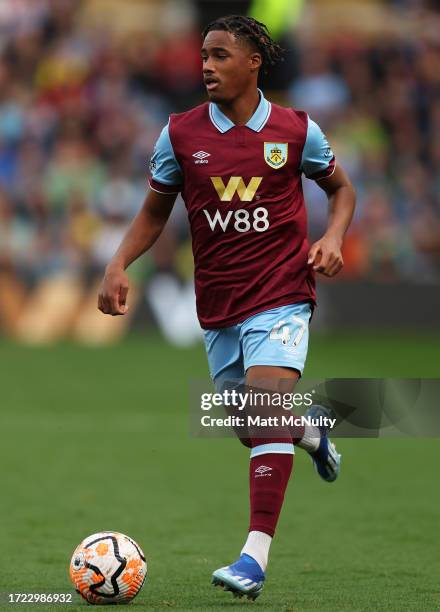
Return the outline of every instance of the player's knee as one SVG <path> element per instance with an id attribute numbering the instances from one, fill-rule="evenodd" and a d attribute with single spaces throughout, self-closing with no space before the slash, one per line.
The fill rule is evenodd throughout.
<path id="1" fill-rule="evenodd" d="M 247 437 L 242 437 L 238 436 L 239 439 L 241 443 L 242 444 L 246 447 L 248 448 L 252 448 L 253 444 L 251 439 Z"/>

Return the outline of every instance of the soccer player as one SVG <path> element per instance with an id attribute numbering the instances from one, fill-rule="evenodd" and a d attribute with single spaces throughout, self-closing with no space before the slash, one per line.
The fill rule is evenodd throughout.
<path id="1" fill-rule="evenodd" d="M 154 244 L 167 221 L 178 193 L 182 194 L 189 216 L 195 265 L 195 285 L 198 317 L 204 332 L 210 372 L 217 389 L 221 389 L 226 381 L 244 379 L 247 385 L 278 389 L 281 381 L 289 380 L 292 389 L 303 370 L 307 351 L 309 322 L 315 302 L 314 272 L 333 277 L 343 266 L 341 246 L 355 207 L 355 192 L 344 170 L 336 163 L 332 150 L 318 125 L 304 112 L 271 104 L 257 87 L 258 74 L 280 58 L 281 48 L 271 39 L 266 27 L 252 18 L 234 15 L 215 20 L 204 30 L 202 51 L 203 77 L 209 101 L 181 114 L 171 115 L 158 140 L 150 164 L 151 174 L 149 195 L 107 268 L 98 300 L 98 308 L 106 314 L 121 315 L 127 313 L 128 280 L 125 269 Z M 339 472 L 340 459 L 324 428 L 306 427 L 294 438 L 241 440 L 251 447 L 250 470 L 250 530 L 238 561 L 214 572 L 212 581 L 237 595 L 256 599 L 263 587 L 269 551 L 293 465 L 294 443 L 309 452 L 320 476 L 327 481 L 335 480 Z M 313 180 L 326 192 L 330 206 L 326 233 L 310 247 L 307 240 L 306 214 L 301 183 L 302 174 Z M 312 408 L 308 413 L 317 416 L 320 408 Z"/>

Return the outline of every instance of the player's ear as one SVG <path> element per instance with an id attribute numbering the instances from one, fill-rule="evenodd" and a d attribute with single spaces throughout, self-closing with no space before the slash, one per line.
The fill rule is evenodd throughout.
<path id="1" fill-rule="evenodd" d="M 252 72 L 259 70 L 262 64 L 262 58 L 260 53 L 254 52 L 256 53 L 251 53 L 249 57 L 249 64 Z"/>

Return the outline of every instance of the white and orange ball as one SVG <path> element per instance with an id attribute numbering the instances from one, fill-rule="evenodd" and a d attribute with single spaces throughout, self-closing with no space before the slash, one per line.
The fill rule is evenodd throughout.
<path id="1" fill-rule="evenodd" d="M 83 540 L 75 550 L 70 563 L 70 577 L 78 593 L 91 604 L 129 603 L 141 590 L 147 574 L 147 564 L 144 554 L 138 544 L 128 536 L 117 532 L 101 532 L 92 535 Z"/>

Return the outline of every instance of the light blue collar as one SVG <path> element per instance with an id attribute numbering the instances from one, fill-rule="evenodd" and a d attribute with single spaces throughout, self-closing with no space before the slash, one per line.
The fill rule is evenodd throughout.
<path id="1" fill-rule="evenodd" d="M 257 89 L 260 95 L 260 101 L 257 108 L 252 116 L 246 124 L 246 126 L 256 132 L 260 132 L 268 121 L 271 111 L 271 103 L 267 100 L 265 98 L 261 90 Z M 215 103 L 209 103 L 209 115 L 212 122 L 217 129 L 222 133 L 226 132 L 236 125 L 226 116 L 223 113 Z"/>

